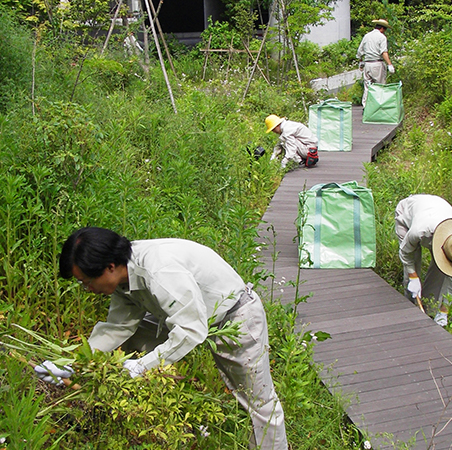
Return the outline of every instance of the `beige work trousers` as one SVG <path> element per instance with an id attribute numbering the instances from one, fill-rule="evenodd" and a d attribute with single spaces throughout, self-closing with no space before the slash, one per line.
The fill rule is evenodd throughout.
<path id="1" fill-rule="evenodd" d="M 364 83 L 364 90 L 362 100 L 362 104 L 365 108 L 370 84 L 375 83 L 386 84 L 387 69 L 386 65 L 384 61 L 374 61 L 372 62 L 365 62 L 363 73 Z"/>
<path id="2" fill-rule="evenodd" d="M 234 342 L 228 341 L 229 346 L 217 339 L 217 351 L 212 353 L 223 380 L 242 406 L 250 415 L 253 425 L 253 434 L 250 440 L 250 448 L 262 450 L 288 450 L 283 409 L 275 391 L 271 375 L 269 359 L 269 344 L 266 314 L 259 296 L 252 290 L 250 295 L 245 293 L 246 299 L 240 307 L 226 316 L 223 321 L 241 322 L 241 330 L 242 334 L 239 339 L 241 346 L 237 346 Z M 169 331 L 165 326 L 157 339 L 156 336 L 157 324 L 149 313 L 141 323 L 136 333 L 122 345 L 122 349 L 127 353 L 134 351 L 147 352 L 151 351 L 158 345 L 166 340 Z"/>

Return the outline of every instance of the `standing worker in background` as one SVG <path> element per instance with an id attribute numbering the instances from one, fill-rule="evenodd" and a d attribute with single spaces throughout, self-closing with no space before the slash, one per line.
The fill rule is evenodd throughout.
<path id="1" fill-rule="evenodd" d="M 291 160 L 301 165 L 305 165 L 307 168 L 312 167 L 318 162 L 318 142 L 317 138 L 311 130 L 303 124 L 285 119 L 272 114 L 265 119 L 265 123 L 267 127 L 266 133 L 274 132 L 279 135 L 279 140 L 273 150 L 270 160 L 276 159 L 282 152 L 284 155 L 281 162 L 281 167 L 285 168 L 288 162 Z"/>
<path id="2" fill-rule="evenodd" d="M 253 290 L 251 283 L 247 285 L 232 267 L 211 249 L 195 242 L 181 239 L 159 239 L 131 241 L 105 228 L 87 227 L 74 232 L 64 244 L 60 258 L 60 274 L 67 279 L 75 277 L 85 289 L 96 294 L 112 295 L 106 322 L 97 322 L 88 341 L 92 349 L 107 352 L 120 347 L 126 352 L 146 352 L 141 358 L 125 360 L 124 365 L 132 377 L 140 376 L 146 370 L 165 364 L 176 363 L 207 338 L 209 318 L 220 328 L 228 321 L 240 323 L 239 345 L 230 340 L 226 343 L 217 339 L 217 349 L 211 352 L 225 382 L 251 417 L 254 431 L 249 447 L 264 450 L 287 450 L 287 443 L 283 410 L 274 388 L 270 370 L 268 349 L 269 345 L 266 316 L 261 300 Z M 71 371 L 63 372 L 48 360 L 35 368 L 38 377 L 46 381 L 53 381 L 50 373 L 57 377 L 69 377 Z"/>
<path id="3" fill-rule="evenodd" d="M 402 200 L 397 205 L 395 213 L 395 231 L 399 240 L 399 256 L 404 266 L 404 283 L 406 295 L 413 303 L 417 298 L 433 296 L 435 300 L 439 302 L 439 310 L 434 319 L 440 326 L 446 326 L 448 322 L 448 315 L 449 301 L 445 296 L 452 293 L 452 206 L 445 200 L 437 196 L 425 194 L 416 194 Z M 422 247 L 429 249 L 432 254 L 432 258 L 423 284 L 420 280 L 422 257 Z"/>
<path id="4" fill-rule="evenodd" d="M 388 55 L 387 40 L 385 34 L 386 30 L 391 27 L 385 19 L 371 20 L 375 25 L 374 30 L 366 34 L 363 38 L 359 46 L 357 53 L 357 58 L 364 63 L 363 71 L 364 85 L 364 91 L 362 99 L 363 108 L 367 99 L 369 84 L 374 83 L 386 84 L 387 71 L 394 74 L 395 70 Z M 362 67 L 362 63 L 360 63 L 360 68 Z"/>

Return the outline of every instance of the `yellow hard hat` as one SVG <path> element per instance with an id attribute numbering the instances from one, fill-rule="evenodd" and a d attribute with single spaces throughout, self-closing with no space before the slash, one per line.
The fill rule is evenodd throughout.
<path id="1" fill-rule="evenodd" d="M 272 114 L 265 119 L 265 123 L 267 127 L 266 133 L 268 133 L 270 132 L 284 120 L 284 118 L 280 118 L 279 116 Z"/>

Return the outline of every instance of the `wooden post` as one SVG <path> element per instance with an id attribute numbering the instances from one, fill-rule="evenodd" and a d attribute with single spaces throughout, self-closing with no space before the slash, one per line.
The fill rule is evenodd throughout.
<path id="1" fill-rule="evenodd" d="M 160 47 L 157 34 L 154 26 L 153 17 L 150 9 L 149 0 L 145 0 L 151 28 L 156 47 L 158 54 L 162 70 L 167 86 L 174 112 L 177 114 L 177 111 L 172 91 L 164 63 Z"/>

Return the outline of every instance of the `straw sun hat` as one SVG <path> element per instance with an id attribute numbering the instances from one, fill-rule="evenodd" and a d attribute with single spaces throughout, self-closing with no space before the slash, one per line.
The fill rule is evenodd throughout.
<path id="1" fill-rule="evenodd" d="M 375 19 L 377 20 L 372 20 L 372 24 L 373 23 L 376 25 L 380 25 L 386 28 L 391 28 L 386 20 L 382 19 Z"/>
<path id="2" fill-rule="evenodd" d="M 432 242 L 432 250 L 434 259 L 439 269 L 447 276 L 452 276 L 452 219 L 446 219 L 437 226 L 434 232 Z"/>

